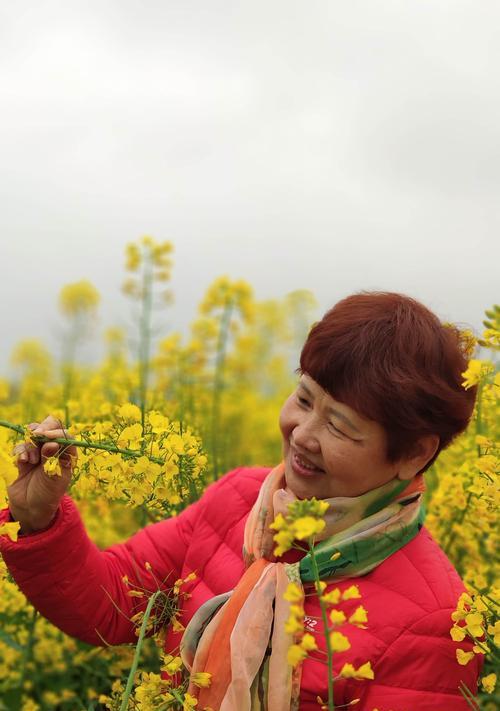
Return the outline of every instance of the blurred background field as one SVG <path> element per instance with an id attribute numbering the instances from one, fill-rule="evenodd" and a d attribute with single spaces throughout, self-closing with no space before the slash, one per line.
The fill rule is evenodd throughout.
<path id="1" fill-rule="evenodd" d="M 500 706 L 493 676 L 498 668 L 498 341 L 499 188 L 500 180 L 499 4 L 492 2 L 357 0 L 342 4 L 323 0 L 179 1 L 23 0 L 2 9 L 0 61 L 2 96 L 0 253 L 1 347 L 0 352 L 0 421 L 21 426 L 50 412 L 63 418 L 74 436 L 142 450 L 147 442 L 162 463 L 82 450 L 72 490 L 92 538 L 102 547 L 123 540 L 144 524 L 178 512 L 227 469 L 243 464 L 275 465 L 280 456 L 278 409 L 295 384 L 299 350 L 311 324 L 342 297 L 363 289 L 398 291 L 421 300 L 444 321 L 457 323 L 470 343 L 471 361 L 463 386 L 479 385 L 478 406 L 468 432 L 443 453 L 427 476 L 428 525 L 476 596 L 458 614 L 452 635 L 487 633 L 475 650 L 488 653 L 479 705 L 489 711 Z M 0 567 L 0 710 L 102 709 L 114 683 L 116 708 L 132 664 L 133 649 L 93 649 L 67 638 L 35 613 Z M 5 426 L 0 427 L 0 506 L 15 472 L 10 451 L 19 434 Z M 154 677 L 139 677 L 129 704 L 140 711 L 156 710 Z M 154 673 L 163 660 L 153 642 L 144 648 L 139 670 Z"/>
<path id="2" fill-rule="evenodd" d="M 43 343 L 31 338 L 18 342 L 10 356 L 14 377 L 0 380 L 1 413 L 0 442 L 0 505 L 6 506 L 6 488 L 16 472 L 11 453 L 13 443 L 24 437 L 8 425 L 25 425 L 50 413 L 66 422 L 69 437 L 142 454 L 134 457 L 107 451 L 81 448 L 71 492 L 79 506 L 91 537 L 102 547 L 125 539 L 140 527 L 176 513 L 200 496 L 206 486 L 226 471 L 243 464 L 275 465 L 279 460 L 281 445 L 277 420 L 281 405 L 295 385 L 299 349 L 318 313 L 315 298 L 309 291 L 293 291 L 279 300 L 256 301 L 250 284 L 224 276 L 216 279 L 209 288 L 186 337 L 177 332 L 162 334 L 160 324 L 165 311 L 172 308 L 169 282 L 172 266 L 172 245 L 146 236 L 126 246 L 123 291 L 131 311 L 131 326 L 127 332 L 113 326 L 104 333 L 106 356 L 93 366 L 80 363 L 79 354 L 85 340 L 95 338 L 100 295 L 89 279 L 62 286 L 58 299 L 62 358 L 55 358 Z M 469 430 L 444 451 L 427 475 L 427 523 L 475 595 L 452 624 L 457 643 L 469 632 L 487 634 L 476 643 L 476 653 L 487 655 L 483 709 L 496 708 L 491 676 L 498 665 L 498 559 L 499 387 L 500 307 L 487 309 L 482 334 L 462 333 L 472 359 L 464 375 L 464 387 L 478 386 L 478 403 Z M 109 708 L 119 708 L 124 680 L 129 673 L 134 649 L 130 647 L 95 649 L 67 637 L 34 612 L 3 568 L 0 601 L 0 699 L 5 709 L 99 709 L 108 700 Z M 142 702 L 150 673 L 157 672 L 162 658 L 155 645 L 144 646 L 134 694 L 125 708 L 150 709 L 168 708 L 155 701 Z M 114 682 L 115 702 L 108 696 Z"/>

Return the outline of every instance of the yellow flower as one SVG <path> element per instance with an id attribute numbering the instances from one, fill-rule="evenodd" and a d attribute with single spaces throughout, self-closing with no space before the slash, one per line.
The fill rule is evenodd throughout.
<path id="1" fill-rule="evenodd" d="M 479 471 L 483 473 L 491 476 L 495 476 L 499 468 L 500 464 L 500 460 L 493 455 L 489 454 L 483 456 L 476 460 L 475 465 Z"/>
<path id="2" fill-rule="evenodd" d="M 294 582 L 290 582 L 287 587 L 283 596 L 286 601 L 293 602 L 298 602 L 302 601 L 303 597 L 303 590 L 298 584 Z"/>
<path id="3" fill-rule="evenodd" d="M 274 535 L 273 539 L 277 545 L 274 550 L 274 556 L 279 557 L 292 548 L 294 537 L 292 532 L 288 530 L 281 530 Z"/>
<path id="4" fill-rule="evenodd" d="M 500 647 L 500 620 L 496 620 L 495 625 L 489 625 L 488 628 L 488 634 L 492 636 L 494 640 L 494 644 L 498 647 Z"/>
<path id="5" fill-rule="evenodd" d="M 343 624 L 346 620 L 346 616 L 344 612 L 336 609 L 332 609 L 330 613 L 330 621 L 331 621 L 333 625 L 337 626 Z"/>
<path id="6" fill-rule="evenodd" d="M 285 530 L 288 526 L 288 524 L 286 520 L 282 514 L 278 513 L 274 520 L 270 525 L 269 527 L 274 530 L 277 531 Z"/>
<path id="7" fill-rule="evenodd" d="M 141 412 L 140 408 L 136 405 L 131 403 L 125 403 L 119 408 L 118 413 L 119 416 L 128 422 L 136 423 L 141 421 Z"/>
<path id="8" fill-rule="evenodd" d="M 288 650 L 287 657 L 288 664 L 293 667 L 297 666 L 300 663 L 304 660 L 307 655 L 307 653 L 299 644 L 295 644 L 290 646 Z"/>
<path id="9" fill-rule="evenodd" d="M 341 596 L 341 591 L 337 588 L 335 588 L 329 592 L 322 595 L 321 600 L 327 604 L 331 604 L 333 605 L 337 604 L 340 600 Z"/>
<path id="10" fill-rule="evenodd" d="M 354 613 L 349 617 L 349 623 L 358 626 L 363 627 L 366 622 L 368 621 L 367 612 L 363 606 L 358 606 Z"/>
<path id="11" fill-rule="evenodd" d="M 160 434 L 166 431 L 168 427 L 169 423 L 168 418 L 160 413 L 155 411 L 150 411 L 147 418 L 152 430 L 152 432 L 156 434 Z"/>
<path id="12" fill-rule="evenodd" d="M 68 316 L 72 316 L 95 311 L 100 300 L 99 292 L 96 289 L 88 280 L 83 280 L 65 286 L 60 290 L 59 301 L 59 305 L 62 312 Z"/>
<path id="13" fill-rule="evenodd" d="M 361 679 L 374 679 L 374 673 L 371 667 L 371 663 L 369 661 L 359 667 L 356 671 L 356 678 Z"/>
<path id="14" fill-rule="evenodd" d="M 488 608 L 487 606 L 484 602 L 481 597 L 477 596 L 475 599 L 475 608 L 477 612 L 487 612 Z M 487 584 L 485 580 L 483 587 L 486 587 Z M 476 582 L 479 577 L 480 576 L 476 576 Z"/>
<path id="15" fill-rule="evenodd" d="M 457 625 L 454 625 L 450 630 L 450 635 L 454 641 L 459 642 L 463 641 L 466 635 L 465 628 L 462 627 Z"/>
<path id="16" fill-rule="evenodd" d="M 307 652 L 317 650 L 318 648 L 315 640 L 312 634 L 306 633 L 305 632 L 300 643 L 301 648 Z"/>
<path id="17" fill-rule="evenodd" d="M 211 677 L 212 677 L 211 673 L 205 672 L 196 672 L 191 675 L 191 680 L 193 684 L 201 688 L 206 688 L 210 686 L 211 682 Z"/>
<path id="18" fill-rule="evenodd" d="M 57 456 L 53 456 L 48 458 L 44 461 L 43 466 L 45 473 L 49 476 L 62 476 L 61 472 L 59 460 Z"/>
<path id="19" fill-rule="evenodd" d="M 184 698 L 183 709 L 183 711 L 189 711 L 197 705 L 198 701 L 195 697 L 191 696 L 187 691 Z"/>
<path id="20" fill-rule="evenodd" d="M 290 615 L 284 626 L 285 632 L 292 635 L 303 630 L 303 625 L 300 619 L 292 615 Z"/>
<path id="21" fill-rule="evenodd" d="M 162 670 L 167 672 L 167 674 L 172 675 L 178 672 L 183 666 L 181 657 L 175 657 L 171 655 L 165 655 L 164 659 L 164 663 L 161 668 Z"/>
<path id="22" fill-rule="evenodd" d="M 461 385 L 466 389 L 478 385 L 482 378 L 489 374 L 493 369 L 492 365 L 484 361 L 476 359 L 471 359 L 468 364 L 468 367 L 466 371 L 462 373 L 464 380 Z"/>
<path id="23" fill-rule="evenodd" d="M 135 447 L 138 448 L 142 439 L 142 428 L 140 423 L 135 423 L 137 424 L 130 425 L 124 428 L 118 437 L 118 444 L 121 446 L 127 446 L 131 448 Z"/>
<path id="24" fill-rule="evenodd" d="M 355 674 L 355 669 L 353 665 L 349 663 L 345 663 L 342 668 L 339 675 L 345 678 L 354 678 Z"/>
<path id="25" fill-rule="evenodd" d="M 293 522 L 293 529 L 295 533 L 295 538 L 302 540 L 312 537 L 322 532 L 326 525 L 325 519 L 317 519 L 311 516 L 304 516 L 297 519 Z"/>
<path id="26" fill-rule="evenodd" d="M 340 652 L 348 650 L 351 646 L 349 641 L 347 637 L 342 633 L 337 631 L 332 631 L 329 636 L 330 644 L 332 651 L 336 652 Z"/>
<path id="27" fill-rule="evenodd" d="M 185 629 L 184 625 L 179 621 L 177 617 L 173 617 L 171 621 L 172 630 L 175 632 L 183 632 Z"/>
<path id="28" fill-rule="evenodd" d="M 348 663 L 344 664 L 340 672 L 340 676 L 345 678 L 366 679 L 374 679 L 374 673 L 371 667 L 371 662 L 367 662 L 362 665 L 356 670 L 353 665 Z"/>
<path id="29" fill-rule="evenodd" d="M 461 649 L 457 649 L 456 654 L 457 660 L 460 665 L 467 665 L 474 657 L 474 653 L 472 652 L 465 652 L 467 651 Z"/>
<path id="30" fill-rule="evenodd" d="M 139 249 L 136 244 L 132 243 L 128 243 L 126 247 L 126 269 L 130 271 L 136 271 L 139 266 L 141 261 L 141 257 Z"/>
<path id="31" fill-rule="evenodd" d="M 467 630 L 471 636 L 476 638 L 481 637 L 484 633 L 483 626 L 482 628 L 483 619 L 482 615 L 478 612 L 474 612 L 466 615 L 465 620 Z"/>
<path id="32" fill-rule="evenodd" d="M 477 645 L 473 645 L 472 651 L 476 654 L 484 654 L 482 655 L 489 653 L 489 648 L 484 642 L 481 646 Z"/>
<path id="33" fill-rule="evenodd" d="M 497 677 L 495 673 L 491 673 L 481 679 L 481 683 L 483 688 L 486 692 L 492 694 L 495 689 Z"/>
<path id="34" fill-rule="evenodd" d="M 0 525 L 0 535 L 5 535 L 13 541 L 18 541 L 18 532 L 20 528 L 20 523 L 16 521 L 14 522 L 7 522 Z"/>
<path id="35" fill-rule="evenodd" d="M 361 594 L 360 594 L 358 586 L 354 585 L 352 585 L 343 592 L 342 597 L 343 600 L 356 599 L 361 598 Z"/>

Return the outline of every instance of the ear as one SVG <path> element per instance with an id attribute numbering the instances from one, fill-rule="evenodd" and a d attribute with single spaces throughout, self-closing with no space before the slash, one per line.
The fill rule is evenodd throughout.
<path id="1" fill-rule="evenodd" d="M 412 455 L 400 460 L 398 470 L 397 478 L 404 480 L 410 480 L 425 466 L 434 455 L 439 445 L 440 440 L 438 435 L 432 434 L 421 437 L 414 446 Z"/>

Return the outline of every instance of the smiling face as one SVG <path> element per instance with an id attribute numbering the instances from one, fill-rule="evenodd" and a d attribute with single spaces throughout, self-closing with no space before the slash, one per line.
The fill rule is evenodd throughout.
<path id="1" fill-rule="evenodd" d="M 386 483 L 398 475 L 399 463 L 389 463 L 386 458 L 386 434 L 384 428 L 375 421 L 367 419 L 345 404 L 335 400 L 305 373 L 300 379 L 297 389 L 285 402 L 280 415 L 280 426 L 283 438 L 283 448 L 286 484 L 298 498 L 314 497 L 321 499 L 342 496 L 351 497 L 358 496 Z"/>

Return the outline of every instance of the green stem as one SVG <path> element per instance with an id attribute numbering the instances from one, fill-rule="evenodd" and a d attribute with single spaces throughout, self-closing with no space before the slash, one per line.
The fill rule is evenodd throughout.
<path id="1" fill-rule="evenodd" d="M 224 371 L 226 351 L 230 323 L 234 304 L 231 298 L 226 301 L 221 317 L 216 349 L 215 369 L 213 386 L 212 401 L 211 430 L 212 460 L 213 464 L 214 478 L 218 479 L 219 473 L 219 451 L 218 442 L 220 434 L 219 429 L 222 391 L 224 384 Z"/>
<path id="2" fill-rule="evenodd" d="M 468 492 L 465 507 L 460 513 L 457 519 L 450 524 L 448 531 L 448 535 L 441 545 L 444 551 L 449 555 L 449 547 L 453 541 L 454 536 L 454 532 L 452 528 L 452 523 L 455 528 L 462 525 L 469 508 L 469 506 L 472 496 L 471 492 Z M 481 382 L 478 387 L 476 402 L 476 424 L 475 422 L 476 435 L 482 434 L 482 398 L 484 382 Z M 479 445 L 477 446 L 478 456 L 481 456 L 481 449 Z"/>
<path id="3" fill-rule="evenodd" d="M 484 381 L 481 381 L 478 387 L 477 395 L 476 402 L 477 400 L 476 413 L 476 434 L 478 435 L 482 434 L 483 425 L 482 418 L 482 397 L 483 393 Z M 480 447 L 479 449 L 479 456 L 480 454 Z"/>
<path id="4" fill-rule="evenodd" d="M 65 412 L 65 419 L 68 427 L 70 423 L 70 416 L 68 402 L 71 397 L 73 384 L 77 342 L 83 329 L 83 324 L 79 318 L 75 317 L 69 334 L 64 345 L 62 361 L 63 381 L 62 406 Z"/>
<path id="5" fill-rule="evenodd" d="M 461 681 L 461 686 L 459 686 L 459 690 L 469 707 L 476 711 L 480 711 L 480 708 L 474 696 L 465 683 Z"/>
<path id="6" fill-rule="evenodd" d="M 142 276 L 142 292 L 140 326 L 139 363 L 139 404 L 141 411 L 141 420 L 143 435 L 145 430 L 145 418 L 149 378 L 149 367 L 151 343 L 151 324 L 153 293 L 153 285 L 152 262 L 150 248 L 148 247 L 146 251 Z"/>
<path id="7" fill-rule="evenodd" d="M 123 449 L 111 444 L 102 444 L 67 438 L 52 438 L 41 436 L 34 436 L 33 439 L 38 442 L 55 442 L 59 444 L 78 447 L 84 449 L 88 449 L 101 450 L 121 454 L 128 457 L 137 458 L 144 455 L 140 450 L 135 450 Z M 0 426 L 10 429 L 24 436 L 25 434 L 25 427 L 8 422 L 0 419 Z M 151 461 L 161 465 L 166 462 L 158 457 L 148 456 Z"/>
<path id="8" fill-rule="evenodd" d="M 120 711 L 126 711 L 128 707 L 128 702 L 132 689 L 139 662 L 142 647 L 146 631 L 148 621 L 155 602 L 162 591 L 158 590 L 150 597 L 141 626 L 132 664 L 128 678 L 127 683 L 120 708 Z"/>
<path id="9" fill-rule="evenodd" d="M 319 592 L 321 581 L 314 552 L 314 548 L 312 544 L 310 544 L 310 550 L 311 562 L 318 598 L 325 635 L 327 654 L 328 691 L 328 707 L 329 711 L 334 711 L 335 707 L 334 700 L 333 663 L 333 651 L 331 646 L 328 621 L 326 604 L 321 599 L 321 595 Z"/>
<path id="10" fill-rule="evenodd" d="M 37 610 L 33 608 L 31 616 L 27 626 L 28 632 L 28 638 L 25 646 L 20 664 L 21 671 L 19 683 L 19 704 L 21 707 L 22 696 L 28 670 L 28 665 L 31 659 L 34 639 L 35 637 L 35 627 L 38 614 Z"/>

